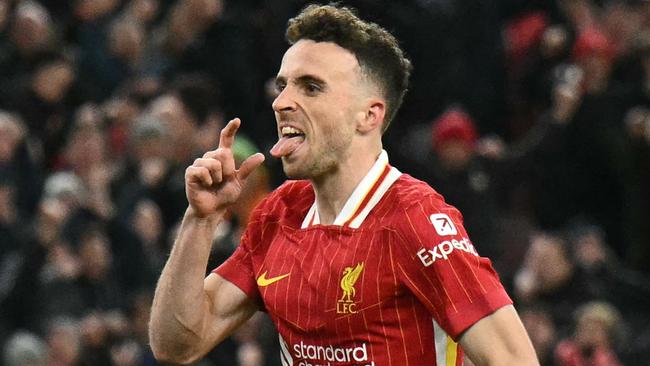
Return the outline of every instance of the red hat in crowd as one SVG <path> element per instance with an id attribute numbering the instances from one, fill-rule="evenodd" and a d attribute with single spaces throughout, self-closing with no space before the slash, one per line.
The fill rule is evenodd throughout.
<path id="1" fill-rule="evenodd" d="M 580 33 L 575 42 L 572 52 L 574 61 L 579 61 L 588 56 L 596 54 L 601 56 L 610 61 L 614 56 L 614 49 L 612 44 L 606 35 L 597 29 L 591 28 Z"/>
<path id="2" fill-rule="evenodd" d="M 465 112 L 461 109 L 453 108 L 444 113 L 433 122 L 433 127 L 432 136 L 434 148 L 438 148 L 447 142 L 452 141 L 460 141 L 465 143 L 469 147 L 473 148 L 478 136 L 477 129 L 474 120 Z"/>
<path id="3" fill-rule="evenodd" d="M 506 47 L 506 58 L 514 63 L 520 63 L 539 43 L 545 30 L 549 24 L 547 16 L 541 11 L 534 11 L 522 15 L 515 18 L 507 23 L 504 31 Z"/>

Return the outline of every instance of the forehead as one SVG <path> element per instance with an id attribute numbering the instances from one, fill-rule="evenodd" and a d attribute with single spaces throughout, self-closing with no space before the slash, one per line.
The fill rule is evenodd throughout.
<path id="1" fill-rule="evenodd" d="M 317 42 L 310 40 L 300 40 L 290 47 L 284 55 L 278 76 L 288 78 L 299 77 L 305 75 L 310 75 L 322 78 L 326 81 L 339 78 L 350 79 L 350 75 L 356 75 L 360 70 L 359 64 L 355 56 L 349 51 L 332 42 Z"/>

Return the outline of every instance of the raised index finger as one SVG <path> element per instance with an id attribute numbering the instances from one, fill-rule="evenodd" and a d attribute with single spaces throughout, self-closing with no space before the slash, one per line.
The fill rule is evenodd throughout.
<path id="1" fill-rule="evenodd" d="M 227 125 L 223 128 L 220 134 L 219 148 L 231 148 L 233 144 L 236 133 L 239 127 L 241 122 L 239 118 L 236 118 L 229 121 Z"/>

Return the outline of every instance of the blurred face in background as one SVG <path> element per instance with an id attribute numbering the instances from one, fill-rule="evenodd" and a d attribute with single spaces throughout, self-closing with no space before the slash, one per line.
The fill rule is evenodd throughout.
<path id="1" fill-rule="evenodd" d="M 587 232 L 577 238 L 574 243 L 574 255 L 577 263 L 587 269 L 591 269 L 607 261 L 607 253 L 604 240 L 602 236 L 594 232 Z"/>
<path id="2" fill-rule="evenodd" d="M 84 238 L 80 244 L 79 253 L 80 261 L 83 267 L 82 270 L 86 278 L 95 281 L 100 282 L 108 276 L 112 262 L 112 255 L 108 241 L 108 239 L 103 235 L 95 233 Z"/>
<path id="3" fill-rule="evenodd" d="M 133 0 L 128 3 L 129 9 L 129 13 L 136 19 L 145 24 L 147 24 L 155 19 L 158 14 L 159 9 L 160 5 L 158 0 Z"/>
<path id="4" fill-rule="evenodd" d="M 94 20 L 102 16 L 111 12 L 119 5 L 120 1 L 116 0 L 80 0 L 76 2 L 75 13 L 79 19 L 85 22 L 89 22 Z"/>
<path id="5" fill-rule="evenodd" d="M 451 171 L 460 171 L 466 169 L 474 155 L 478 136 L 477 126 L 473 118 L 462 108 L 453 107 L 446 111 L 432 122 L 432 145 L 441 166 L 444 170 Z"/>
<path id="6" fill-rule="evenodd" d="M 92 168 L 101 165 L 106 161 L 107 155 L 106 137 L 101 130 L 95 127 L 82 127 L 75 130 L 66 148 L 65 152 L 66 160 L 83 179 L 85 174 Z"/>
<path id="7" fill-rule="evenodd" d="M 163 159 L 165 155 L 166 145 L 169 141 L 163 136 L 152 136 L 143 138 L 138 141 L 138 145 L 134 147 L 135 151 L 135 156 L 138 161 L 143 161 L 153 159 Z"/>
<path id="8" fill-rule="evenodd" d="M 71 65 L 64 61 L 57 60 L 43 65 L 37 69 L 32 78 L 32 88 L 38 97 L 44 101 L 52 104 L 61 102 L 66 95 L 72 84 L 75 79 L 74 71 Z"/>
<path id="9" fill-rule="evenodd" d="M 24 139 L 26 132 L 25 128 L 21 122 L 11 115 L 6 113 L 0 112 L 0 165 L 10 162 L 13 159 L 15 151 L 18 146 Z"/>
<path id="10" fill-rule="evenodd" d="M 468 165 L 474 155 L 473 148 L 464 141 L 458 140 L 449 140 L 438 147 L 436 151 L 440 162 L 445 169 L 452 171 L 457 171 L 464 170 Z"/>
<path id="11" fill-rule="evenodd" d="M 46 336 L 46 340 L 50 350 L 48 365 L 52 365 L 71 366 L 76 364 L 80 356 L 81 344 L 79 330 L 79 326 L 75 323 L 66 323 L 64 324 L 57 324 L 50 327 Z"/>
<path id="12" fill-rule="evenodd" d="M 177 1 L 169 12 L 170 16 L 166 24 L 167 31 L 166 40 L 169 50 L 176 53 L 181 52 L 193 42 L 200 34 L 208 29 L 214 22 L 218 21 L 223 11 L 223 0 L 186 0 L 184 1 Z"/>
<path id="13" fill-rule="evenodd" d="M 126 19 L 115 22 L 112 26 L 109 33 L 109 48 L 111 53 L 119 59 L 129 64 L 133 64 L 139 61 L 144 49 L 145 41 L 145 28 L 140 24 Z"/>
<path id="14" fill-rule="evenodd" d="M 549 313 L 539 310 L 524 310 L 521 314 L 521 319 L 530 337 L 537 354 L 543 361 L 549 358 L 556 341 L 556 329 Z"/>
<path id="15" fill-rule="evenodd" d="M 593 319 L 589 317 L 580 318 L 576 327 L 575 336 L 576 340 L 581 348 L 590 350 L 596 347 L 609 347 L 610 345 L 607 325 L 597 319 Z"/>
<path id="16" fill-rule="evenodd" d="M 146 247 L 159 242 L 162 236 L 163 230 L 162 214 L 159 207 L 152 201 L 143 200 L 137 204 L 133 217 L 132 224 L 136 232 L 140 237 Z"/>
<path id="17" fill-rule="evenodd" d="M 603 12 L 601 16 L 604 29 L 614 42 L 618 54 L 627 54 L 630 50 L 636 38 L 641 30 L 641 12 L 637 10 L 637 5 L 632 6 L 623 2 L 609 2 L 605 4 Z"/>
<path id="18" fill-rule="evenodd" d="M 163 122 L 171 140 L 168 150 L 169 156 L 172 160 L 184 163 L 192 157 L 194 136 L 196 131 L 195 123 L 179 99 L 171 95 L 163 95 L 154 100 L 150 107 L 151 114 Z"/>
<path id="19" fill-rule="evenodd" d="M 21 54 L 31 54 L 44 48 L 47 46 L 50 35 L 51 22 L 49 14 L 45 8 L 39 4 L 34 2 L 21 2 L 16 8 L 14 21 L 11 28 L 11 39 Z"/>
<path id="20" fill-rule="evenodd" d="M 535 277 L 538 282 L 538 288 L 543 291 L 551 291 L 565 284 L 570 278 L 573 272 L 573 265 L 564 247 L 564 242 L 556 236 L 540 234 L 532 237 L 531 244 L 526 256 L 526 266 L 533 272 Z"/>

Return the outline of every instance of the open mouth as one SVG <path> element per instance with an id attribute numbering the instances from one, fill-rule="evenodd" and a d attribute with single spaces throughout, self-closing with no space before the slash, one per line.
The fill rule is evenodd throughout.
<path id="1" fill-rule="evenodd" d="M 281 129 L 281 136 L 284 138 L 304 137 L 304 132 L 294 127 L 288 126 L 286 126 Z"/>
<path id="2" fill-rule="evenodd" d="M 294 152 L 300 145 L 305 140 L 305 136 L 304 132 L 294 127 L 290 126 L 285 126 L 281 128 L 280 138 L 277 143 L 273 147 L 270 152 L 275 157 L 279 158 L 287 156 Z"/>

